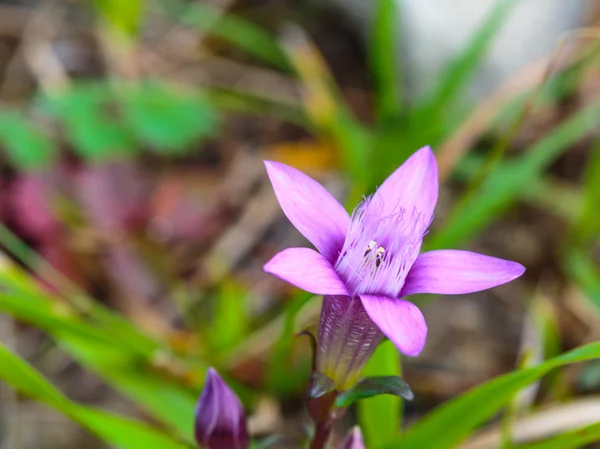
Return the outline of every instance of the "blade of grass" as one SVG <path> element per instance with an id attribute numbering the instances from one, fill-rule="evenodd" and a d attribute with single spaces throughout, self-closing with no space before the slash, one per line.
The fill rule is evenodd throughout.
<path id="1" fill-rule="evenodd" d="M 91 322 L 88 316 L 79 313 L 68 305 L 53 298 L 36 288 L 34 280 L 7 262 L 0 264 L 0 284 L 3 288 L 0 298 L 0 311 L 35 326 L 51 335 L 65 351 L 87 368 L 96 373 L 110 385 L 145 408 L 153 416 L 175 430 L 183 438 L 191 440 L 192 434 L 191 422 L 187 419 L 193 412 L 196 400 L 195 394 L 181 386 L 181 380 L 176 381 L 167 373 L 160 372 L 159 367 L 165 366 L 176 372 L 184 372 L 188 382 L 200 387 L 206 368 L 197 362 L 187 363 L 159 345 L 148 340 L 142 346 L 139 341 L 141 334 L 130 332 L 117 321 L 117 326 Z"/>
<path id="2" fill-rule="evenodd" d="M 492 221 L 503 211 L 517 200 L 521 193 L 527 188 L 530 181 L 535 178 L 555 160 L 559 155 L 579 140 L 594 130 L 600 122 L 600 101 L 596 101 L 582 110 L 560 125 L 556 129 L 534 144 L 524 156 L 515 161 L 498 166 L 485 181 L 482 185 L 480 190 L 471 197 L 459 202 L 449 216 L 444 227 L 438 230 L 427 244 L 428 248 L 439 248 L 456 246 L 462 244 Z"/>
<path id="3" fill-rule="evenodd" d="M 440 81 L 424 104 L 421 114 L 428 115 L 439 116 L 441 112 L 447 109 L 448 104 L 455 100 L 461 92 L 461 88 L 471 79 L 509 14 L 518 1 L 514 0 L 498 0 L 496 4 L 484 22 L 470 40 L 468 44 L 461 54 L 452 61 L 444 71 Z"/>
<path id="4" fill-rule="evenodd" d="M 217 86 L 209 86 L 204 91 L 205 95 L 214 107 L 220 109 L 227 111 L 248 113 L 254 115 L 263 115 L 295 124 L 311 131 L 312 125 L 306 116 L 300 105 L 275 101 L 269 98 L 265 97 L 249 92 L 244 92 L 223 87 Z"/>
<path id="5" fill-rule="evenodd" d="M 74 403 L 67 398 L 45 379 L 31 366 L 9 350 L 0 343 L 0 378 L 21 392 L 54 408 L 94 433 L 108 443 L 125 449 L 146 449 L 150 447 L 159 447 L 163 449 L 180 449 L 189 447 L 164 434 L 141 423 Z M 193 421 L 193 414 L 188 418 Z"/>
<path id="6" fill-rule="evenodd" d="M 375 99 L 376 103 L 377 117 L 380 125 L 385 124 L 391 125 L 398 120 L 402 110 L 402 95 L 401 91 L 402 81 L 400 76 L 398 44 L 399 30 L 399 9 L 395 0 L 377 0 L 375 9 L 374 20 L 371 26 L 371 33 L 369 57 L 371 74 L 374 80 L 376 95 Z"/>
<path id="7" fill-rule="evenodd" d="M 214 7 L 198 2 L 189 5 L 178 0 L 164 0 L 159 3 L 169 15 L 187 25 L 218 37 L 243 50 L 260 60 L 285 71 L 289 71 L 289 64 L 284 53 L 276 40 L 265 30 L 249 21 L 235 15 L 226 13 Z"/>
<path id="8" fill-rule="evenodd" d="M 595 307 L 600 311 L 600 270 L 586 253 L 585 251 L 572 248 L 566 252 L 563 265 L 570 278 L 580 287 Z"/>
<path id="9" fill-rule="evenodd" d="M 598 218 L 598 204 L 600 204 L 600 141 L 598 141 L 591 150 L 589 156 L 589 160 L 585 167 L 584 183 L 582 194 L 583 202 L 579 216 L 573 227 L 573 237 L 576 245 L 580 245 L 587 246 L 589 241 L 596 238 L 600 232 L 600 221 Z"/>
<path id="10" fill-rule="evenodd" d="M 471 39 L 463 52 L 449 64 L 439 82 L 428 96 L 402 121 L 394 126 L 380 129 L 373 144 L 374 151 L 372 169 L 373 173 L 368 185 L 372 189 L 379 184 L 397 167 L 402 163 L 418 148 L 428 145 L 436 146 L 451 130 L 456 129 L 464 117 L 463 113 L 457 113 L 456 107 L 453 103 L 459 96 L 462 88 L 475 73 L 486 52 L 507 16 L 516 3 L 516 0 L 499 0 L 484 23 Z"/>
<path id="11" fill-rule="evenodd" d="M 600 343 L 593 343 L 575 349 L 545 362 L 535 367 L 517 370 L 491 380 L 444 404 L 433 411 L 407 430 L 403 436 L 385 447 L 391 449 L 400 447 L 404 449 L 439 448 L 453 447 L 505 406 L 518 391 L 557 368 L 572 364 L 595 359 L 600 357 Z"/>
<path id="12" fill-rule="evenodd" d="M 549 438 L 543 441 L 519 445 L 519 449 L 570 449 L 581 448 L 595 442 L 600 441 L 600 423 L 597 423 L 574 430 L 562 433 L 562 434 Z"/>
<path id="13" fill-rule="evenodd" d="M 376 448 L 382 447 L 397 438 L 401 427 L 403 405 L 403 401 L 400 397 L 389 395 L 380 395 L 367 399 L 363 399 L 358 402 L 358 420 L 368 446 Z M 401 376 L 400 361 L 400 353 L 390 341 L 384 341 L 377 349 L 365 368 L 362 376 Z"/>

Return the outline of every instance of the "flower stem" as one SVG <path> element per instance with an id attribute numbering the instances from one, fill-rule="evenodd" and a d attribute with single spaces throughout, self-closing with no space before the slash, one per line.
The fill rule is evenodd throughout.
<path id="1" fill-rule="evenodd" d="M 317 424 L 315 434 L 310 446 L 310 449 L 324 449 L 329 438 L 331 431 L 332 426 L 331 425 L 331 421 L 328 422 Z"/>

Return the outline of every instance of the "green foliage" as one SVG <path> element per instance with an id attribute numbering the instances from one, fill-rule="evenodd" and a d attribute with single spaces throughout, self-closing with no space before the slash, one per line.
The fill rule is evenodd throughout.
<path id="1" fill-rule="evenodd" d="M 57 151 L 50 137 L 31 124 L 23 117 L 15 113 L 3 112 L 0 115 L 0 142 L 6 151 L 11 162 L 20 170 L 37 170 L 42 168 L 54 161 Z"/>
<path id="2" fill-rule="evenodd" d="M 336 400 L 336 407 L 346 407 L 359 400 L 365 399 L 384 394 L 392 395 L 404 398 L 408 400 L 412 400 L 414 396 L 408 384 L 402 378 L 395 376 L 374 376 L 363 378 L 350 389 L 341 393 Z"/>
<path id="3" fill-rule="evenodd" d="M 453 447 L 473 430 L 490 418 L 510 401 L 518 391 L 547 374 L 552 370 L 570 364 L 591 360 L 600 357 L 600 343 L 592 343 L 563 354 L 534 367 L 517 370 L 489 381 L 446 403 L 429 414 L 413 426 L 399 439 L 393 444 L 388 445 L 389 449 L 400 447 L 404 449 L 417 448 L 444 448 Z"/>
<path id="4" fill-rule="evenodd" d="M 376 10 L 371 28 L 370 57 L 371 72 L 375 82 L 378 119 L 380 123 L 392 125 L 399 119 L 402 111 L 400 87 L 402 83 L 399 67 L 400 57 L 398 39 L 400 34 L 398 29 L 399 17 L 398 4 L 393 0 L 377 0 L 376 5 Z"/>
<path id="5" fill-rule="evenodd" d="M 217 124 L 217 115 L 205 97 L 200 92 L 178 89 L 161 81 L 150 81 L 136 85 L 121 85 L 103 82 L 92 82 L 76 84 L 66 91 L 49 96 L 42 97 L 40 102 L 41 110 L 62 125 L 74 151 L 87 161 L 97 163 L 117 158 L 131 157 L 145 147 L 165 155 L 176 155 L 186 152 L 212 134 Z M 28 143 L 28 152 L 39 151 L 42 141 L 39 133 L 35 130 L 21 139 L 30 139 L 18 143 L 22 146 Z M 12 124 L 24 133 L 32 128 L 29 124 L 14 118 Z M 50 158 L 37 161 L 40 167 L 49 164 Z M 33 156 L 24 161 L 28 167 Z"/>
<path id="6" fill-rule="evenodd" d="M 124 88 L 121 97 L 123 114 L 129 127 L 140 143 L 150 145 L 155 151 L 167 154 L 178 153 L 185 151 L 195 142 L 201 141 L 212 133 L 216 126 L 216 115 L 205 98 L 197 92 L 178 90 L 159 82 L 149 82 L 130 88 Z"/>
<path id="7" fill-rule="evenodd" d="M 39 328 L 51 335 L 62 348 L 84 366 L 97 374 L 116 389 L 143 407 L 157 419 L 177 432 L 181 438 L 189 440 L 191 436 L 191 420 L 196 400 L 196 394 L 187 390 L 172 379 L 164 378 L 156 367 L 161 365 L 176 367 L 183 363 L 180 359 L 139 331 L 133 325 L 94 303 L 84 314 L 40 291 L 28 276 L 11 266 L 5 266 L 0 272 L 0 311 Z M 203 378 L 204 367 L 197 375 L 197 379 Z"/>
<path id="8" fill-rule="evenodd" d="M 542 172 L 563 152 L 594 130 L 599 122 L 600 102 L 596 101 L 570 118 L 546 136 L 542 138 L 521 157 L 513 161 L 498 166 L 483 183 L 478 192 L 457 204 L 445 223 L 443 228 L 438 230 L 426 245 L 430 248 L 446 248 L 460 245 L 479 232 L 502 212 L 517 200 L 530 182 L 540 176 Z"/>
<path id="9" fill-rule="evenodd" d="M 174 17 L 178 17 L 184 24 L 214 35 L 245 51 L 249 54 L 282 70 L 289 70 L 289 65 L 284 53 L 278 43 L 268 32 L 256 25 L 232 14 L 226 14 L 214 7 L 197 2 L 188 6 L 177 0 L 165 0 L 163 4 L 166 10 L 170 11 Z"/>
<path id="10" fill-rule="evenodd" d="M 115 30 L 126 35 L 132 36 L 137 34 L 139 30 L 142 18 L 145 0 L 94 0 L 94 3 L 101 17 Z"/>
<path id="11" fill-rule="evenodd" d="M 558 435 L 549 438 L 543 441 L 520 445 L 519 449 L 572 449 L 585 447 L 586 445 L 600 441 L 600 423 L 583 427 L 579 429 L 568 431 Z"/>
<path id="12" fill-rule="evenodd" d="M 425 102 L 423 115 L 439 116 L 443 111 L 448 110 L 448 106 L 461 94 L 461 90 L 472 78 L 497 34 L 514 7 L 518 4 L 518 0 L 497 0 L 496 5 L 480 28 L 470 40 L 465 49 L 448 66 L 440 78 L 439 84 L 434 88 L 433 92 Z"/>
<path id="13" fill-rule="evenodd" d="M 396 396 L 388 395 L 381 395 L 358 401 L 358 420 L 368 447 L 377 448 L 389 443 L 398 435 L 401 424 L 402 408 L 402 399 Z M 394 345 L 389 341 L 384 341 L 377 349 L 374 355 L 368 362 L 363 374 L 365 376 L 400 376 L 400 356 Z"/>
<path id="14" fill-rule="evenodd" d="M 83 158 L 91 162 L 102 162 L 108 159 L 130 155 L 136 151 L 134 137 L 131 132 L 118 117 L 118 112 L 112 102 L 114 94 L 109 83 L 84 83 L 75 85 L 66 91 L 52 96 L 46 96 L 41 99 L 43 111 L 63 124 L 68 139 L 72 142 L 73 150 Z"/>
<path id="15" fill-rule="evenodd" d="M 246 291 L 242 287 L 231 282 L 224 282 L 214 302 L 214 313 L 211 321 L 208 325 L 209 329 L 209 335 L 211 346 L 216 354 L 225 354 L 229 348 L 233 347 L 240 343 L 248 332 L 248 326 L 250 318 L 248 312 L 249 302 L 249 298 Z"/>
<path id="16" fill-rule="evenodd" d="M 392 56 L 398 54 L 397 4 L 391 0 L 377 0 L 368 58 L 375 87 L 376 124 L 372 129 L 357 119 L 309 42 L 285 41 L 285 49 L 269 32 L 246 20 L 203 4 L 164 0 L 162 9 L 185 26 L 218 38 L 238 50 L 289 75 L 292 70 L 303 89 L 306 104 L 287 103 L 251 93 L 215 86 L 204 87 L 202 92 L 156 80 L 127 84 L 115 81 L 74 82 L 68 90 L 48 94 L 26 114 L 0 112 L 0 142 L 10 161 L 19 171 L 44 169 L 57 158 L 56 143 L 27 116 L 51 118 L 58 129 L 64 131 L 64 144 L 89 164 L 136 156 L 145 148 L 163 156 L 185 154 L 213 135 L 219 123 L 217 110 L 241 112 L 289 121 L 328 143 L 332 142 L 351 183 L 349 203 L 354 204 L 421 145 L 439 143 L 455 132 L 464 116 L 462 94 L 517 0 L 501 0 L 464 50 L 448 66 L 428 96 L 409 109 L 403 104 L 399 65 Z M 182 448 L 192 441 L 192 412 L 208 360 L 220 362 L 254 336 L 246 295 L 238 286 L 226 283 L 218 290 L 206 332 L 199 333 L 211 354 L 194 357 L 178 353 L 80 292 L 49 293 L 39 288 L 35 279 L 10 264 L 0 265 L 0 311 L 46 332 L 68 355 L 139 406 L 172 436 L 139 423 L 79 405 L 69 400 L 23 360 L 0 345 L 0 377 L 20 391 L 59 410 L 109 443 L 124 448 Z M 600 308 L 600 273 L 589 252 L 598 239 L 597 205 L 600 200 L 600 153 L 597 147 L 588 164 L 585 184 L 580 192 L 565 189 L 543 175 L 545 170 L 572 146 L 599 127 L 600 102 L 594 102 L 539 139 L 533 146 L 507 162 L 504 152 L 513 136 L 508 132 L 500 151 L 492 151 L 485 162 L 469 154 L 455 172 L 472 187 L 459 201 L 447 219 L 427 243 L 429 248 L 457 247 L 471 239 L 521 199 L 559 213 L 572 227 L 562 263 L 567 276 Z M 485 383 L 439 407 L 401 434 L 403 400 L 393 395 L 410 397 L 410 389 L 400 377 L 400 355 L 389 341 L 380 346 L 364 371 L 367 378 L 339 396 L 337 405 L 344 408 L 358 399 L 358 418 L 370 448 L 452 448 L 506 407 L 519 391 L 559 367 L 600 357 L 600 343 L 584 346 L 533 367 L 524 367 Z M 286 303 L 279 319 L 284 330 L 271 349 L 267 378 L 268 390 L 283 395 L 299 389 L 306 381 L 307 374 L 291 361 L 298 312 L 312 297 L 302 292 Z M 130 39 L 138 34 L 144 18 L 143 1 L 97 0 L 96 5 L 103 21 Z M 542 104 L 550 105 L 573 91 L 596 60 L 597 49 L 543 87 Z M 596 424 L 522 447 L 542 449 L 578 447 L 600 439 L 600 426 Z M 499 122 L 521 114 L 526 95 L 498 113 Z M 312 383 L 317 395 L 331 390 L 330 383 Z M 2 234 L 1 245 L 16 255 L 20 251 Z M 31 264 L 40 275 L 47 266 Z"/>
<path id="17" fill-rule="evenodd" d="M 54 408 L 80 424 L 107 442 L 124 449 L 146 449 L 150 447 L 159 447 L 163 449 L 181 449 L 188 446 L 177 442 L 167 435 L 138 422 L 78 404 L 69 400 L 45 379 L 32 367 L 0 343 L 0 378 L 21 392 Z"/>

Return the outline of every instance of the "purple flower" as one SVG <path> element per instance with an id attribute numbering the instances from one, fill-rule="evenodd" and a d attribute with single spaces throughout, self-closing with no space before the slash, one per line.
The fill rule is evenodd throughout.
<path id="1" fill-rule="evenodd" d="M 384 182 L 375 193 L 358 205 L 351 216 L 321 185 L 301 172 L 281 163 L 266 161 L 266 167 L 279 203 L 289 220 L 320 252 L 305 248 L 289 248 L 277 254 L 264 267 L 265 271 L 309 292 L 324 295 L 318 338 L 317 370 L 331 378 L 339 389 L 346 389 L 356 381 L 362 368 L 385 334 L 403 354 L 417 356 L 424 347 L 427 331 L 425 320 L 419 309 L 404 297 L 418 293 L 461 294 L 484 290 L 513 280 L 524 272 L 524 267 L 517 263 L 465 251 L 442 250 L 419 253 L 423 238 L 431 221 L 438 194 L 438 179 L 436 159 L 428 146 L 415 153 Z"/>
<path id="2" fill-rule="evenodd" d="M 360 428 L 357 426 L 355 426 L 341 444 L 338 449 L 365 449 L 365 446 Z"/>
<path id="3" fill-rule="evenodd" d="M 246 425 L 246 416 L 242 405 L 239 399 L 214 369 L 210 368 L 207 373 L 205 384 L 196 408 L 195 425 L 195 436 L 198 443 L 203 447 L 210 449 L 248 449 L 250 441 Z"/>

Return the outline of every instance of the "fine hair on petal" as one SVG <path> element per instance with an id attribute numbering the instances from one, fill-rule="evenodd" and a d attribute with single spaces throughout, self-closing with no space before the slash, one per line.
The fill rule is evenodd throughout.
<path id="1" fill-rule="evenodd" d="M 418 255 L 424 235 L 431 221 L 431 217 L 424 218 L 421 212 L 415 209 L 409 211 L 397 204 L 391 214 L 382 215 L 384 199 L 377 191 L 374 195 L 367 197 L 357 206 L 352 214 L 350 226 L 342 249 L 335 265 L 336 270 L 347 286 L 352 296 L 367 293 L 398 297 L 410 268 Z"/>

